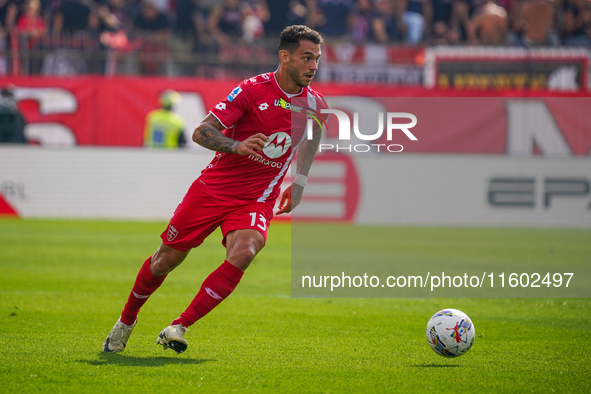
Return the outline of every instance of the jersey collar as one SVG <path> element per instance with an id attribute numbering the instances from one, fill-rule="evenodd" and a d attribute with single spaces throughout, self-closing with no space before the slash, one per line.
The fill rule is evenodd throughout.
<path id="1" fill-rule="evenodd" d="M 304 90 L 303 86 L 300 91 L 300 92 L 293 94 L 285 92 L 281 87 L 276 78 L 276 72 L 273 72 L 273 78 L 277 87 L 286 97 L 290 99 L 294 97 L 296 97 L 302 94 Z"/>

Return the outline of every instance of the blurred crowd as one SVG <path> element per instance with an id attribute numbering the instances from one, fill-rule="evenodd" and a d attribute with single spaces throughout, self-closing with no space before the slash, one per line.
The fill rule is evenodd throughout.
<path id="1" fill-rule="evenodd" d="M 36 39 L 46 35 L 74 34 L 80 31 L 98 35 L 107 32 L 125 32 L 128 36 L 132 33 L 161 37 L 173 36 L 192 39 L 202 45 L 220 45 L 237 41 L 249 42 L 266 37 L 275 37 L 286 26 L 292 24 L 305 24 L 316 29 L 329 39 L 353 41 L 357 43 L 373 42 L 382 43 L 436 44 L 535 45 L 591 45 L 591 0 L 223 0 L 219 1 L 209 0 L 0 0 L 0 36 L 5 39 L 10 31 L 27 35 L 32 45 Z M 121 36 L 111 35 L 110 40 L 121 40 Z"/>
<path id="2" fill-rule="evenodd" d="M 214 55 L 219 59 L 233 45 L 232 55 L 226 58 L 226 64 L 232 65 L 249 57 L 255 63 L 269 56 L 282 29 L 290 24 L 305 24 L 321 32 L 329 42 L 374 43 L 398 45 L 440 45 L 591 46 L 591 0 L 85 0 L 0 0 L 0 61 L 0 72 L 26 65 L 34 69 L 33 60 L 27 60 L 25 52 L 41 48 L 45 50 L 37 68 L 77 68 L 80 58 L 63 60 L 68 54 L 54 52 L 56 48 L 83 48 L 85 62 L 101 50 L 116 49 L 121 53 L 141 53 L 145 58 L 141 61 L 143 74 L 162 73 L 162 57 L 177 65 Z M 99 73 L 109 68 L 109 60 L 102 59 Z M 245 43 L 250 44 L 247 51 L 238 47 Z M 266 42 L 266 49 L 255 49 Z M 193 74 L 177 70 L 177 74 Z M 16 54 L 20 63 L 15 63 Z"/>

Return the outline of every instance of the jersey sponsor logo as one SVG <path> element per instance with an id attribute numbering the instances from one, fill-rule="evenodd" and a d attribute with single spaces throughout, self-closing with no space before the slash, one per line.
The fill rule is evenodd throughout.
<path id="1" fill-rule="evenodd" d="M 302 113 L 311 118 L 315 120 L 318 125 L 322 128 L 324 124 L 327 128 L 326 122 L 323 116 L 317 111 L 311 108 L 300 106 L 294 105 L 282 98 L 274 99 L 274 106 L 279 107 L 294 112 Z"/>
<path id="2" fill-rule="evenodd" d="M 288 133 L 282 132 L 278 132 L 271 135 L 262 150 L 264 154 L 268 157 L 273 159 L 278 158 L 282 156 L 288 151 L 292 143 L 291 138 Z"/>
<path id="3" fill-rule="evenodd" d="M 230 102 L 232 102 L 235 97 L 242 91 L 242 88 L 239 86 L 230 92 L 231 93 L 227 96 L 227 100 Z"/>
<path id="4" fill-rule="evenodd" d="M 170 225 L 168 231 L 167 236 L 167 240 L 170 242 L 174 240 L 178 235 L 178 231 L 174 226 Z"/>
<path id="5" fill-rule="evenodd" d="M 204 287 L 205 290 L 208 295 L 216 300 L 223 300 L 223 297 L 222 297 L 214 291 L 208 287 Z"/>
<path id="6" fill-rule="evenodd" d="M 282 168 L 283 165 L 284 164 L 278 161 L 274 161 L 266 158 L 258 158 L 253 155 L 249 155 L 249 159 L 267 166 L 271 166 L 273 168 Z"/>
<path id="7" fill-rule="evenodd" d="M 269 106 L 266 102 L 261 104 L 258 107 L 261 111 L 263 111 L 267 109 L 268 109 Z"/>
<path id="8" fill-rule="evenodd" d="M 222 102 L 218 103 L 215 107 L 216 108 L 219 110 L 225 110 L 226 108 L 226 104 Z"/>

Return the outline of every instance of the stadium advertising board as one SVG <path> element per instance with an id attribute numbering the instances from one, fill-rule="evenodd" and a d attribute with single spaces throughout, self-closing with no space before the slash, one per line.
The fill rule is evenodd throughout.
<path id="1" fill-rule="evenodd" d="M 374 44 L 358 45 L 343 42 L 338 44 L 327 44 L 323 49 L 323 62 L 318 71 L 319 80 L 326 82 L 332 82 L 348 84 L 379 83 L 385 85 L 421 86 L 424 82 L 424 76 L 422 64 L 424 53 L 424 48 L 419 46 L 409 46 L 397 47 Z"/>
<path id="2" fill-rule="evenodd" d="M 582 129 L 589 102 L 588 95 L 553 98 L 551 94 L 521 96 L 520 92 L 513 92 L 513 96 L 493 96 L 460 97 L 444 92 L 414 88 L 398 89 L 372 85 L 361 86 L 329 84 L 319 86 L 330 107 L 345 112 L 354 126 L 354 113 L 359 112 L 358 125 L 366 134 L 377 127 L 378 113 L 407 112 L 421 119 L 413 129 L 423 133 L 429 133 L 429 138 L 422 138 L 404 145 L 404 153 L 528 154 L 540 150 L 543 155 L 563 155 L 586 156 L 591 148 L 589 134 Z M 142 147 L 145 116 L 150 111 L 158 107 L 158 98 L 163 89 L 176 89 L 182 96 L 176 110 L 187 121 L 186 137 L 190 142 L 192 129 L 207 113 L 214 106 L 235 87 L 236 81 L 215 81 L 191 79 L 155 79 L 82 77 L 78 78 L 46 78 L 0 79 L 0 86 L 11 82 L 16 84 L 16 96 L 28 122 L 25 133 L 31 139 L 48 146 L 111 146 Z M 336 121 L 329 117 L 327 135 L 323 142 L 330 144 L 337 137 Z M 382 140 L 387 141 L 386 132 Z"/>
<path id="3" fill-rule="evenodd" d="M 428 49 L 426 53 L 425 82 L 426 86 L 442 89 L 483 90 L 512 90 L 578 92 L 587 90 L 588 84 L 589 51 L 582 49 L 564 49 L 486 48 L 448 48 L 440 47 Z"/>

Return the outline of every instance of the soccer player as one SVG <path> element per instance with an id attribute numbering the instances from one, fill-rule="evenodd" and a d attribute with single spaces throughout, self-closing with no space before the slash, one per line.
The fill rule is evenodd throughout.
<path id="1" fill-rule="evenodd" d="M 279 65 L 276 71 L 256 76 L 242 82 L 210 111 L 193 133 L 193 141 L 216 152 L 215 157 L 191 186 L 161 236 L 162 242 L 155 254 L 146 260 L 140 270 L 121 315 L 103 344 L 103 352 L 122 352 L 134 327 L 141 307 L 172 270 L 182 263 L 191 249 L 199 246 L 217 227 L 221 227 L 226 254 L 225 261 L 205 279 L 199 291 L 184 312 L 159 334 L 156 343 L 180 353 L 186 350 L 188 344 L 183 335 L 191 325 L 203 317 L 230 295 L 240 281 L 245 270 L 265 244 L 275 202 L 280 193 L 280 186 L 297 148 L 297 173 L 292 183 L 282 194 L 277 214 L 289 213 L 300 203 L 309 170 L 317 149 L 321 133 L 317 113 L 327 106 L 322 96 L 308 87 L 318 68 L 323 39 L 319 33 L 305 26 L 295 25 L 282 30 L 279 45 Z M 310 139 L 304 125 L 314 123 L 314 135 Z M 310 115 L 316 122 L 308 121 Z"/>

